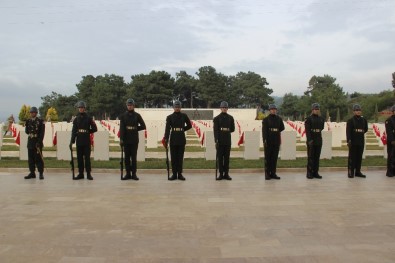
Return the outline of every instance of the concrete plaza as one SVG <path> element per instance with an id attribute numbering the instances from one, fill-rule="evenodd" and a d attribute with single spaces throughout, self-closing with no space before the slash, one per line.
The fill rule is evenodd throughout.
<path id="1" fill-rule="evenodd" d="M 322 180 L 307 180 L 303 170 L 279 170 L 280 181 L 265 181 L 263 174 L 255 171 L 231 172 L 232 181 L 214 181 L 213 171 L 185 171 L 186 181 L 168 182 L 165 171 L 139 171 L 140 181 L 120 181 L 118 171 L 93 171 L 94 181 L 72 181 L 69 172 L 50 170 L 45 173 L 45 180 L 24 180 L 27 169 L 1 169 L 0 174 L 0 262 L 134 262 L 138 263 L 179 262 L 229 263 L 266 262 L 395 262 L 395 178 L 386 178 L 384 170 L 365 170 L 367 178 L 348 179 L 345 170 L 321 169 Z"/>

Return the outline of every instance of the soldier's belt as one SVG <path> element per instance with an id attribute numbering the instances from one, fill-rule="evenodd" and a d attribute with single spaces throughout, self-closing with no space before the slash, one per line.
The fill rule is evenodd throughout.
<path id="1" fill-rule="evenodd" d="M 269 131 L 276 132 L 280 130 L 277 128 L 269 128 Z"/>
<path id="2" fill-rule="evenodd" d="M 321 130 L 319 129 L 312 129 L 309 131 L 316 132 L 321 132 Z"/>
<path id="3" fill-rule="evenodd" d="M 30 139 L 31 138 L 35 138 L 39 136 L 36 134 L 29 134 Z"/>
<path id="4" fill-rule="evenodd" d="M 220 128 L 221 131 L 230 131 L 230 128 Z"/>
<path id="5" fill-rule="evenodd" d="M 129 130 L 134 130 L 138 128 L 134 126 L 133 126 L 126 126 L 126 129 Z"/>
<path id="6" fill-rule="evenodd" d="M 365 131 L 362 129 L 354 129 L 354 133 L 355 132 L 363 133 Z"/>
<path id="7" fill-rule="evenodd" d="M 88 131 L 84 129 L 78 129 L 78 133 L 87 133 Z"/>
<path id="8" fill-rule="evenodd" d="M 182 128 L 173 128 L 172 131 L 180 132 L 185 130 Z"/>

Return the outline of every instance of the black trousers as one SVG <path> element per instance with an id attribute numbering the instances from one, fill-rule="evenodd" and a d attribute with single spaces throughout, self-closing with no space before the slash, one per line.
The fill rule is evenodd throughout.
<path id="1" fill-rule="evenodd" d="M 219 171 L 221 175 L 226 174 L 228 174 L 229 170 L 229 162 L 231 147 L 231 145 L 219 145 L 217 151 L 218 165 Z"/>
<path id="2" fill-rule="evenodd" d="M 39 173 L 43 173 L 44 169 L 44 164 L 40 154 L 37 150 L 36 148 L 32 149 L 28 149 L 28 159 L 29 171 L 34 174 L 36 166 Z M 42 148 L 40 148 L 41 153 L 42 152 Z"/>
<path id="3" fill-rule="evenodd" d="M 387 156 L 388 154 L 387 161 L 387 175 L 395 175 L 395 147 L 390 144 L 392 143 L 388 143 L 387 146 Z"/>
<path id="4" fill-rule="evenodd" d="M 138 144 L 125 144 L 124 147 L 125 158 L 124 163 L 125 161 L 125 166 L 127 173 L 133 172 L 131 173 L 135 174 L 136 173 L 137 167 L 137 156 Z"/>
<path id="5" fill-rule="evenodd" d="M 281 145 L 267 145 L 264 152 L 265 154 L 265 170 L 268 174 L 267 175 L 269 176 L 275 174 L 276 172 L 277 163 L 280 146 Z"/>
<path id="6" fill-rule="evenodd" d="M 178 174 L 182 173 L 183 169 L 183 162 L 185 149 L 185 145 L 170 145 L 170 150 L 171 160 L 172 170 L 173 174 Z"/>
<path id="7" fill-rule="evenodd" d="M 348 155 L 350 173 L 354 174 L 356 171 L 356 173 L 360 173 L 361 170 L 362 158 L 363 153 L 364 149 L 364 145 L 351 145 L 349 149 L 349 157 Z"/>
<path id="8" fill-rule="evenodd" d="M 308 144 L 307 149 L 308 158 L 307 169 L 307 173 L 311 175 L 315 175 L 318 173 L 319 167 L 320 156 L 322 147 L 322 145 L 315 145 L 309 146 Z"/>
<path id="9" fill-rule="evenodd" d="M 78 144 L 76 148 L 77 150 L 77 156 L 78 164 L 79 174 L 83 174 L 85 167 L 86 172 L 89 173 L 91 172 L 91 162 L 90 158 L 91 154 L 91 145 L 78 146 Z"/>

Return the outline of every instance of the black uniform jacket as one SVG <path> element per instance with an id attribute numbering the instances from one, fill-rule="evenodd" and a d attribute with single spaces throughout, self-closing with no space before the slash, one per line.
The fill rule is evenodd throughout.
<path id="1" fill-rule="evenodd" d="M 45 133 L 45 125 L 42 119 L 37 117 L 36 118 L 32 118 L 28 119 L 25 123 L 25 133 L 29 135 L 28 137 L 27 148 L 30 149 L 34 149 L 36 148 L 36 144 L 39 143 L 41 148 L 43 145 L 43 141 Z"/>
<path id="2" fill-rule="evenodd" d="M 324 128 L 324 119 L 320 116 L 315 114 L 311 114 L 310 116 L 306 118 L 305 123 L 305 129 L 307 142 L 313 141 L 313 145 L 322 145 L 322 137 L 321 132 Z"/>
<path id="3" fill-rule="evenodd" d="M 76 140 L 76 145 L 79 146 L 83 146 L 90 145 L 90 134 L 96 132 L 97 128 L 96 124 L 93 119 L 84 112 L 85 113 L 79 113 L 73 122 L 72 134 L 71 138 L 71 142 L 75 142 Z"/>
<path id="4" fill-rule="evenodd" d="M 387 120 L 385 122 L 385 126 L 387 137 L 387 143 L 388 145 L 391 144 L 392 141 L 395 141 L 395 115 L 390 116 L 392 117 L 387 118 Z"/>
<path id="5" fill-rule="evenodd" d="M 146 126 L 140 114 L 134 111 L 134 110 L 132 111 L 127 111 L 123 113 L 120 117 L 120 139 L 126 144 L 138 144 L 139 142 L 139 136 L 138 132 L 141 130 L 145 130 Z"/>
<path id="6" fill-rule="evenodd" d="M 262 124 L 262 134 L 263 142 L 268 144 L 271 145 L 280 145 L 281 143 L 281 131 L 285 130 L 284 124 L 282 118 L 277 115 L 273 114 L 269 114 L 266 118 L 263 119 Z"/>
<path id="7" fill-rule="evenodd" d="M 165 133 L 164 137 L 168 142 L 170 137 L 170 145 L 185 145 L 186 143 L 185 131 L 186 131 L 192 128 L 192 126 L 190 120 L 186 114 L 181 112 L 175 112 L 168 116 L 167 115 L 166 122 Z"/>
<path id="8" fill-rule="evenodd" d="M 235 131 L 235 127 L 234 118 L 230 115 L 226 113 L 222 112 L 214 118 L 213 120 L 214 138 L 216 143 L 217 141 L 219 145 L 231 145 L 231 133 Z"/>
<path id="9" fill-rule="evenodd" d="M 351 141 L 352 146 L 353 145 L 364 145 L 365 141 L 364 135 L 368 130 L 368 125 L 367 121 L 364 117 L 360 116 L 354 116 L 348 120 L 346 126 L 346 132 L 347 142 Z"/>

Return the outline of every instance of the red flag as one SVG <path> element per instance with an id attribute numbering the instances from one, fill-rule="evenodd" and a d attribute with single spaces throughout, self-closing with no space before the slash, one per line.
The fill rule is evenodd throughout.
<path id="1" fill-rule="evenodd" d="M 56 146 L 57 144 L 57 132 L 56 132 L 54 137 L 53 138 L 53 145 Z"/>
<path id="2" fill-rule="evenodd" d="M 163 147 L 167 148 L 165 147 L 167 147 L 165 137 L 163 137 L 161 142 L 162 142 Z"/>
<path id="3" fill-rule="evenodd" d="M 147 140 L 147 130 L 145 130 L 144 135 Z"/>
<path id="4" fill-rule="evenodd" d="M 15 142 L 15 143 L 19 145 L 20 145 L 20 133 L 19 131 Z"/>
<path id="5" fill-rule="evenodd" d="M 238 146 L 239 146 L 244 143 L 244 132 L 243 132 L 238 142 Z"/>
<path id="6" fill-rule="evenodd" d="M 205 133 L 203 133 L 201 141 L 201 144 L 203 147 L 205 138 Z"/>
<path id="7" fill-rule="evenodd" d="M 90 134 L 90 138 L 91 146 L 95 145 L 94 144 L 94 134 L 92 133 Z"/>
<path id="8" fill-rule="evenodd" d="M 117 134 L 118 138 L 120 138 L 120 131 L 119 129 Z"/>
<path id="9" fill-rule="evenodd" d="M 381 138 L 383 145 L 387 145 L 387 136 L 385 131 L 384 130 L 382 137 Z"/>

